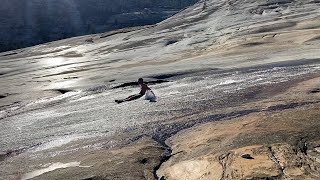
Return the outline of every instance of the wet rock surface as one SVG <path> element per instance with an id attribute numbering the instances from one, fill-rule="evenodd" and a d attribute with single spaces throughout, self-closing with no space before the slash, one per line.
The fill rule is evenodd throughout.
<path id="1" fill-rule="evenodd" d="M 319 179 L 319 96 L 320 53 L 319 48 L 319 4 L 315 1 L 221 1 L 210 0 L 201 2 L 156 25 L 109 33 L 73 38 L 11 52 L 0 54 L 0 95 L 9 95 L 0 99 L 0 179 L 80 179 L 309 179 Z M 157 97 L 157 103 L 151 103 L 142 99 L 115 105 L 114 100 L 140 92 L 135 83 L 140 76 L 155 83 L 149 84 Z M 251 158 L 242 158 L 243 154 L 249 154 Z"/>

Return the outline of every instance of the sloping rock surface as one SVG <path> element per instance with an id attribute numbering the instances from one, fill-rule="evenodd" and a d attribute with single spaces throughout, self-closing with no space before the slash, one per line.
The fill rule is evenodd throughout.
<path id="1" fill-rule="evenodd" d="M 184 8 L 195 3 L 197 0 L 167 0 L 161 1 L 139 0 L 131 0 L 119 1 L 107 0 L 103 1 L 95 0 L 5 0 L 1 2 L 0 13 L 0 52 L 27 47 L 48 42 L 86 34 L 100 33 L 117 29 L 138 26 L 148 25 L 157 23 L 169 17 Z"/>

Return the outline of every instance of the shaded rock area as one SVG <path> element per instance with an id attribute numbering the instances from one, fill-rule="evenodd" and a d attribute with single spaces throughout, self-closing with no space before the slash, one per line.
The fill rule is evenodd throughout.
<path id="1" fill-rule="evenodd" d="M 104 1 L 94 0 L 52 0 L 48 1 L 26 0 L 19 1 L 14 0 L 10 1 L 4 1 L 0 9 L 0 26 L 2 27 L 0 31 L 0 52 L 22 48 L 34 45 L 81 35 L 99 33 L 123 28 L 153 24 L 157 23 L 184 8 L 195 3 L 198 0 L 150 1 L 143 0 L 133 1 L 116 1 L 108 0 Z M 90 39 L 85 42 L 94 43 Z M 16 53 L 10 53 L 3 56 L 12 55 Z"/>
<path id="2" fill-rule="evenodd" d="M 64 168 L 53 171 L 48 172 L 39 176 L 32 178 L 38 180 L 46 179 L 47 180 L 61 179 L 88 180 L 97 180 L 120 179 L 145 179 L 150 180 L 154 179 L 154 168 L 160 161 L 166 149 L 160 145 L 156 142 L 149 138 L 142 138 L 135 142 L 122 148 L 104 149 L 99 150 L 92 153 L 83 154 L 81 157 L 77 157 L 77 161 L 81 161 L 81 166 L 77 167 Z"/>

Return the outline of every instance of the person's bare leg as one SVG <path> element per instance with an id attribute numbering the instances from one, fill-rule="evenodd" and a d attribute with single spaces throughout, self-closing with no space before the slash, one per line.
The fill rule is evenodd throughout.
<path id="1" fill-rule="evenodd" d="M 134 94 L 136 95 L 132 95 L 125 99 L 125 101 L 130 101 L 135 100 L 143 96 L 139 94 Z"/>
<path id="2" fill-rule="evenodd" d="M 140 94 L 135 94 L 137 95 L 132 95 L 122 100 L 115 100 L 115 102 L 120 103 L 127 101 L 131 101 L 139 98 L 143 96 Z"/>

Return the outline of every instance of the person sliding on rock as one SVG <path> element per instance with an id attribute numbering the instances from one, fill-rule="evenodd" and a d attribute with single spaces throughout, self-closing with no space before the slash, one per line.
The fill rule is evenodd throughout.
<path id="1" fill-rule="evenodd" d="M 143 96 L 144 95 L 145 95 L 145 99 L 151 101 L 149 102 L 154 102 L 156 101 L 156 97 L 152 90 L 145 84 L 142 78 L 139 78 L 138 80 L 138 84 L 139 84 L 141 89 L 139 93 L 139 94 L 132 95 L 124 99 L 120 100 L 115 100 L 115 102 L 120 103 L 127 101 L 131 101 L 139 98 Z"/>

